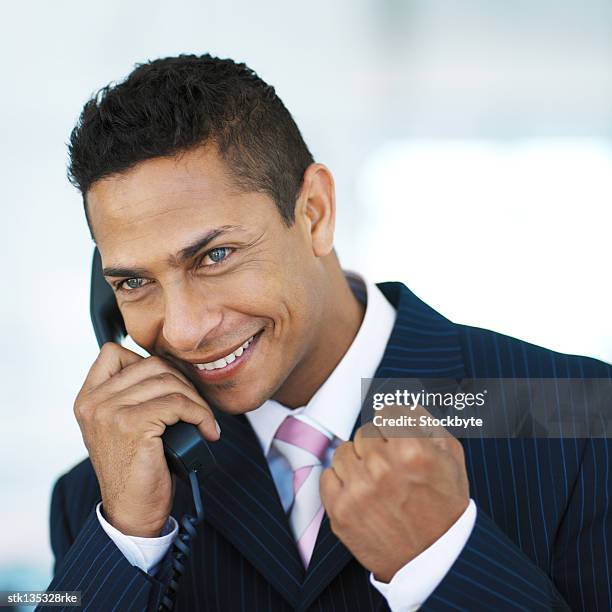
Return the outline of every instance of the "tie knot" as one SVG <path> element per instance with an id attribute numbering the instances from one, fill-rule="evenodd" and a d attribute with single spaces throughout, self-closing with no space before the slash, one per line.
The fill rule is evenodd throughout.
<path id="1" fill-rule="evenodd" d="M 325 453 L 331 442 L 330 438 L 316 428 L 293 416 L 288 416 L 280 425 L 273 439 L 273 444 L 289 461 L 293 470 L 309 465 L 317 465 L 323 461 Z"/>

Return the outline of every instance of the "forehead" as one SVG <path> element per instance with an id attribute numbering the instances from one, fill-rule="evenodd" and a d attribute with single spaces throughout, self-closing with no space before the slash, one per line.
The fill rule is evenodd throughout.
<path id="1" fill-rule="evenodd" d="M 145 256 L 164 256 L 181 248 L 193 238 L 201 236 L 204 231 L 223 225 L 241 225 L 246 228 L 258 228 L 265 224 L 266 216 L 275 212 L 275 205 L 266 194 L 239 192 L 232 184 L 225 164 L 212 149 L 203 147 L 171 158 L 158 158 L 144 161 L 128 171 L 96 182 L 87 193 L 88 212 L 95 238 L 104 260 L 118 258 L 141 259 Z"/>

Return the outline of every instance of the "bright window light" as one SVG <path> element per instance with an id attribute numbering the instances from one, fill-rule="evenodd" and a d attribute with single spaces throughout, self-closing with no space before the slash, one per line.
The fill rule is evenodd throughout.
<path id="1" fill-rule="evenodd" d="M 358 190 L 365 213 L 367 257 L 364 272 L 376 280 L 402 280 L 419 296 L 453 321 L 486 327 L 564 352 L 587 354 L 612 362 L 612 146 L 602 141 L 416 141 L 389 143 L 372 154 L 363 169 Z"/>

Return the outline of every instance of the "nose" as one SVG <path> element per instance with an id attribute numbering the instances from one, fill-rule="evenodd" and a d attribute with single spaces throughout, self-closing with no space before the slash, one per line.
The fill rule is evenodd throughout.
<path id="1" fill-rule="evenodd" d="M 222 311 L 218 304 L 215 304 L 213 296 L 204 297 L 201 292 L 188 283 L 179 283 L 166 292 L 165 299 L 164 321 L 162 333 L 165 340 L 175 351 L 185 353 L 197 351 L 206 337 L 222 321 Z"/>

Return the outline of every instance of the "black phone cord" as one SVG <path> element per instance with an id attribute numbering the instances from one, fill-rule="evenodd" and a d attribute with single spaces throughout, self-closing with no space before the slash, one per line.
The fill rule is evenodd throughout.
<path id="1" fill-rule="evenodd" d="M 195 527 L 202 522 L 204 515 L 199 483 L 196 472 L 191 470 L 189 477 L 196 514 L 195 517 L 191 515 L 187 514 L 182 518 L 179 532 L 173 544 L 172 557 L 172 572 L 169 583 L 159 605 L 158 610 L 160 612 L 172 611 L 175 603 L 176 596 L 178 592 L 180 578 L 185 573 L 186 567 L 186 563 L 190 555 L 193 542 L 197 534 Z"/>

